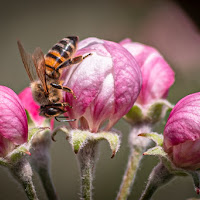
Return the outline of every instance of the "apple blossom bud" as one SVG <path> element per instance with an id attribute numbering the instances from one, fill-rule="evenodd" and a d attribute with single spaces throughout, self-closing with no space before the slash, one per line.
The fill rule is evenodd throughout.
<path id="1" fill-rule="evenodd" d="M 168 154 L 175 166 L 182 168 L 194 170 L 200 168 L 200 106 L 199 108 L 200 102 L 200 93 L 195 93 L 185 97 L 178 102 L 175 106 L 171 112 L 165 127 L 164 132 L 164 149 Z"/>
<path id="2" fill-rule="evenodd" d="M 76 95 L 77 99 L 74 99 L 70 93 L 66 93 L 66 100 L 73 108 L 68 111 L 69 118 L 78 120 L 70 123 L 73 129 L 80 128 L 89 130 L 92 132 L 97 132 L 102 124 L 106 121 L 109 122 L 104 130 L 108 130 L 124 115 L 130 110 L 137 98 L 141 88 L 142 78 L 140 68 L 131 54 L 124 48 L 120 45 L 116 43 L 95 38 L 87 38 L 79 43 L 79 47 L 76 55 L 83 55 L 92 54 L 85 59 L 79 64 L 70 68 L 67 73 L 64 85 L 70 87 Z M 81 127 L 79 127 L 79 120 L 81 123 Z"/>
<path id="3" fill-rule="evenodd" d="M 9 153 L 17 146 L 23 144 L 27 142 L 28 136 L 28 128 L 27 119 L 26 115 L 25 110 L 19 98 L 14 92 L 14 91 L 4 86 L 0 86 L 0 111 L 1 109 L 0 116 L 0 157 L 4 157 Z"/>
<path id="4" fill-rule="evenodd" d="M 168 94 L 169 89 L 172 85 L 174 82 L 174 72 L 161 55 L 157 50 L 149 46 L 145 45 L 136 42 L 132 42 L 129 38 L 124 40 L 119 43 L 130 52 L 135 58 L 141 68 L 142 73 L 143 83 L 137 102 L 138 103 L 144 106 L 153 102 L 160 99 L 166 98 Z"/>

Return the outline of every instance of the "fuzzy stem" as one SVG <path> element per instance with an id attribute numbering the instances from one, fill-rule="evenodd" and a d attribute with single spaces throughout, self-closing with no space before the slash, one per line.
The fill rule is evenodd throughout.
<path id="1" fill-rule="evenodd" d="M 57 200 L 59 199 L 56 192 L 55 188 L 53 184 L 49 170 L 50 169 L 44 168 L 41 167 L 38 171 L 38 173 L 40 177 L 41 181 L 46 192 L 46 194 L 49 200 Z"/>
<path id="2" fill-rule="evenodd" d="M 13 164 L 10 168 L 10 170 L 12 174 L 16 179 L 23 187 L 26 194 L 29 200 L 38 200 L 36 193 L 35 188 L 32 181 L 32 170 L 30 165 L 28 161 L 24 158 Z"/>
<path id="3" fill-rule="evenodd" d="M 44 131 L 39 133 L 32 139 L 31 152 L 31 156 L 30 161 L 33 167 L 37 172 L 40 177 L 42 183 L 47 196 L 49 200 L 57 200 L 59 199 L 56 192 L 51 176 L 50 169 L 50 156 L 49 151 L 51 143 L 51 139 L 49 131 Z"/>
<path id="4" fill-rule="evenodd" d="M 147 148 L 149 145 L 149 139 L 140 137 L 139 138 L 138 134 L 143 133 L 147 133 L 151 132 L 151 126 L 140 124 L 142 125 L 133 127 L 130 133 L 129 138 L 130 149 L 130 153 L 126 170 L 125 171 L 121 185 L 116 200 L 126 200 L 128 197 L 132 188 L 132 186 L 134 182 L 139 164 L 141 161 L 143 153 Z"/>
<path id="5" fill-rule="evenodd" d="M 93 187 L 92 185 L 95 168 L 95 164 L 97 152 L 97 143 L 93 141 L 91 141 L 85 146 L 81 149 L 78 155 L 78 160 L 80 165 L 81 183 L 81 199 L 84 200 L 92 200 L 92 191 Z"/>
<path id="6" fill-rule="evenodd" d="M 162 162 L 160 162 L 152 171 L 149 177 L 149 179 L 146 188 L 143 193 L 140 199 L 141 200 L 147 200 L 151 199 L 151 198 L 157 189 L 161 186 L 165 184 L 169 181 L 174 177 L 174 175 L 168 171 L 168 169 L 164 166 Z"/>
<path id="7" fill-rule="evenodd" d="M 128 196 L 133 183 L 135 172 L 136 170 L 142 154 L 140 149 L 136 148 L 137 149 L 132 149 L 130 154 L 126 170 L 123 178 L 122 183 L 120 187 L 120 190 L 117 197 L 117 200 L 123 200 L 127 199 Z"/>

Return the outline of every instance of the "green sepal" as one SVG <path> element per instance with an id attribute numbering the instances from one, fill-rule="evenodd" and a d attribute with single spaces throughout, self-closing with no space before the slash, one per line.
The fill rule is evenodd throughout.
<path id="1" fill-rule="evenodd" d="M 28 133 L 28 142 L 38 133 L 45 130 L 50 129 L 49 127 L 36 127 L 32 128 L 29 128 Z"/>
<path id="2" fill-rule="evenodd" d="M 55 139 L 54 138 L 58 130 L 60 130 L 66 134 L 66 137 L 69 141 L 72 146 L 73 151 L 77 154 L 84 146 L 90 142 L 98 142 L 102 140 L 106 140 L 109 144 L 112 152 L 112 154 L 111 158 L 113 158 L 118 150 L 120 146 L 120 138 L 118 134 L 113 132 L 106 132 L 92 133 L 88 131 L 84 131 L 76 129 L 74 130 L 69 130 L 65 127 L 60 127 L 56 129 L 55 129 L 52 134 L 52 138 L 55 142 Z"/>
<path id="3" fill-rule="evenodd" d="M 144 117 L 143 114 L 142 108 L 137 104 L 136 103 L 124 117 L 129 123 L 131 123 L 135 124 L 140 123 L 142 122 Z"/>
<path id="4" fill-rule="evenodd" d="M 3 166 L 8 167 L 9 165 L 8 161 L 6 159 L 2 158 L 0 158 L 0 165 Z"/>
<path id="5" fill-rule="evenodd" d="M 11 164 L 18 161 L 20 159 L 27 154 L 28 155 L 30 155 L 30 153 L 28 149 L 27 144 L 23 144 L 25 145 L 22 145 L 17 148 L 10 153 L 7 157 L 9 163 Z"/>
<path id="6" fill-rule="evenodd" d="M 162 146 L 163 144 L 163 135 L 159 134 L 155 132 L 151 132 L 153 133 L 142 133 L 137 136 L 141 136 L 146 137 L 154 141 L 158 146 Z"/>
<path id="7" fill-rule="evenodd" d="M 162 119 L 165 118 L 165 117 L 169 110 L 170 112 L 172 108 L 172 105 L 166 100 L 160 100 L 154 103 L 148 108 L 146 116 L 146 120 L 152 123 L 153 124 L 158 122 Z"/>
<path id="8" fill-rule="evenodd" d="M 154 124 L 166 118 L 164 117 L 169 115 L 169 111 L 170 113 L 173 107 L 168 101 L 163 99 L 159 99 L 151 104 L 144 106 L 136 103 L 124 117 L 125 120 L 132 124 L 138 124 L 145 123 Z"/>
<path id="9" fill-rule="evenodd" d="M 26 115 L 27 116 L 28 126 L 31 127 L 35 126 L 35 124 L 30 115 L 28 111 L 25 109 Z"/>
<path id="10" fill-rule="evenodd" d="M 174 107 L 169 107 L 166 111 L 163 121 L 163 124 L 166 124 L 167 121 L 171 112 L 173 108 Z"/>
<path id="11" fill-rule="evenodd" d="M 173 174 L 177 176 L 186 176 L 189 174 L 183 169 L 175 167 L 173 163 L 170 160 L 167 154 L 163 149 L 161 146 L 157 146 L 152 148 L 151 148 L 147 150 L 147 151 L 143 153 L 143 155 L 147 155 L 158 156 L 162 161 L 162 162 L 171 174 Z"/>
<path id="12" fill-rule="evenodd" d="M 161 146 L 158 146 L 151 148 L 147 150 L 147 151 L 143 153 L 143 155 L 147 155 L 160 156 L 165 157 L 168 155 L 166 153 Z"/>

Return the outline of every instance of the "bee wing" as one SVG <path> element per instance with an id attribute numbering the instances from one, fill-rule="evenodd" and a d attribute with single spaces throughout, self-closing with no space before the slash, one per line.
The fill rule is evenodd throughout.
<path id="1" fill-rule="evenodd" d="M 18 40 L 17 42 L 19 50 L 22 60 L 23 63 L 27 73 L 29 77 L 31 82 L 32 82 L 37 79 L 37 77 L 34 65 L 31 54 L 27 53 L 24 48 L 21 42 Z"/>
<path id="2" fill-rule="evenodd" d="M 34 52 L 32 56 L 33 61 L 35 66 L 38 77 L 40 80 L 42 84 L 44 90 L 46 94 L 48 94 L 48 90 L 46 82 L 46 69 L 44 55 L 41 49 L 42 48 L 37 47 Z"/>

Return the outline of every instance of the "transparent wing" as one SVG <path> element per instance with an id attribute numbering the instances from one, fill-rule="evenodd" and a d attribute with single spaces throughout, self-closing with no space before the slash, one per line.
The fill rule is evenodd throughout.
<path id="1" fill-rule="evenodd" d="M 48 94 L 48 90 L 46 82 L 46 71 L 45 62 L 44 55 L 41 49 L 42 48 L 37 47 L 34 52 L 32 56 L 33 61 L 35 66 L 38 77 L 40 80 L 42 84 L 44 90 L 46 94 Z"/>
<path id="2" fill-rule="evenodd" d="M 22 60 L 23 63 L 27 73 L 29 77 L 31 82 L 33 82 L 33 81 L 38 79 L 37 76 L 34 64 L 32 58 L 31 54 L 27 53 L 24 48 L 21 42 L 18 40 L 17 42 L 19 50 Z"/>

